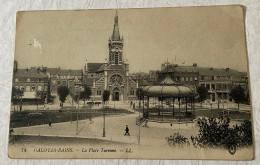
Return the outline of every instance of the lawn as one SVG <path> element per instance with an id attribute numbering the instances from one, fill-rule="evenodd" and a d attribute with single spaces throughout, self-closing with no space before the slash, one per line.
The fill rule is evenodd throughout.
<path id="1" fill-rule="evenodd" d="M 54 110 L 30 111 L 15 112 L 11 114 L 10 125 L 10 127 L 17 128 L 15 127 L 20 127 L 37 125 L 48 124 L 49 122 L 54 123 L 66 122 L 71 121 L 79 120 L 95 118 L 96 117 L 104 115 L 102 114 L 111 115 L 129 114 L 132 113 L 124 109 L 115 109 L 109 108 L 111 109 L 96 109 L 92 110 L 88 109 L 72 109 L 62 110 L 60 113 L 58 110 Z"/>

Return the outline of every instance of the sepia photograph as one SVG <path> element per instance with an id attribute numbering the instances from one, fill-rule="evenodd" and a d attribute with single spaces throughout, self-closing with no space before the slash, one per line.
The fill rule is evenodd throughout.
<path id="1" fill-rule="evenodd" d="M 126 9 L 19 11 L 16 16 L 15 54 L 14 54 L 10 117 L 8 154 L 10 158 L 36 158 L 137 159 L 185 159 L 208 160 L 254 160 L 254 141 L 252 119 L 251 94 L 245 28 L 245 12 L 243 6 L 235 5 L 221 6 Z"/>

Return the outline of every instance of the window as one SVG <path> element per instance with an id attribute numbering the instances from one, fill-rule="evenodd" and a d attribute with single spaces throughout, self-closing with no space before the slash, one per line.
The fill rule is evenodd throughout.
<path id="1" fill-rule="evenodd" d="M 222 94 L 220 93 L 217 94 L 218 98 L 218 99 L 222 99 Z"/>
<path id="2" fill-rule="evenodd" d="M 20 80 L 17 78 L 16 77 L 15 82 L 18 82 Z"/>
<path id="3" fill-rule="evenodd" d="M 193 77 L 190 77 L 189 80 L 192 81 L 193 81 Z"/>
<path id="4" fill-rule="evenodd" d="M 212 101 L 215 102 L 215 93 L 212 93 Z"/>
<path id="5" fill-rule="evenodd" d="M 181 77 L 181 81 L 184 81 L 184 77 Z"/>
<path id="6" fill-rule="evenodd" d="M 221 84 L 216 84 L 216 90 L 221 90 Z"/>
<path id="7" fill-rule="evenodd" d="M 211 80 L 214 80 L 214 76 L 211 76 Z"/>
<path id="8" fill-rule="evenodd" d="M 57 81 L 57 84 L 60 85 L 60 81 Z"/>
<path id="9" fill-rule="evenodd" d="M 202 84 L 200 85 L 205 87 L 205 84 Z"/>
<path id="10" fill-rule="evenodd" d="M 221 89 L 226 90 L 227 90 L 227 84 L 222 84 L 222 86 L 223 88 Z"/>
<path id="11" fill-rule="evenodd" d="M 215 84 L 211 84 L 211 89 L 215 90 Z"/>
<path id="12" fill-rule="evenodd" d="M 15 89 L 18 89 L 18 86 L 15 86 Z"/>
<path id="13" fill-rule="evenodd" d="M 40 78 L 37 80 L 40 82 L 43 80 Z"/>
<path id="14" fill-rule="evenodd" d="M 30 82 L 30 78 L 27 78 L 26 82 Z"/>
<path id="15" fill-rule="evenodd" d="M 189 81 L 189 77 L 186 77 L 186 81 Z"/>
<path id="16" fill-rule="evenodd" d="M 210 87 L 210 84 L 206 84 L 206 87 L 209 91 Z"/>
<path id="17" fill-rule="evenodd" d="M 130 95 L 135 95 L 135 90 L 132 88 L 131 87 Z"/>
<path id="18" fill-rule="evenodd" d="M 97 90 L 97 95 L 101 95 L 102 91 L 101 93 L 101 90 Z"/>
<path id="19" fill-rule="evenodd" d="M 35 91 L 35 87 L 32 87 L 32 91 Z"/>
<path id="20" fill-rule="evenodd" d="M 194 80 L 197 81 L 197 77 L 194 77 Z"/>
<path id="21" fill-rule="evenodd" d="M 204 80 L 204 76 L 201 76 L 201 80 Z"/>

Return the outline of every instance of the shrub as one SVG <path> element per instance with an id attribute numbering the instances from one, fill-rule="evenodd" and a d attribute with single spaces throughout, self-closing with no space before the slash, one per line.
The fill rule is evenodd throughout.
<path id="1" fill-rule="evenodd" d="M 230 118 L 229 117 L 223 118 L 224 117 L 219 117 L 218 119 L 209 117 L 211 118 L 207 119 L 198 119 L 198 124 L 200 128 L 199 133 L 197 137 L 191 137 L 192 144 L 196 147 L 214 147 L 221 146 L 228 147 L 231 145 L 242 146 L 247 145 L 251 145 L 252 143 L 252 138 L 251 121 L 247 120 L 245 120 L 240 126 L 234 125 L 231 129 L 229 126 L 230 122 Z"/>
<path id="2" fill-rule="evenodd" d="M 173 137 L 172 135 L 168 137 L 166 137 L 166 140 L 169 146 L 175 147 L 178 146 L 176 147 L 181 147 L 190 145 L 188 138 L 187 138 L 182 135 L 178 133 L 174 133 Z"/>

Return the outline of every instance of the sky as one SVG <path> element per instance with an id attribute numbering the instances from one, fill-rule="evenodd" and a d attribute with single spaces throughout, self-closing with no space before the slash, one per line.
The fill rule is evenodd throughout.
<path id="1" fill-rule="evenodd" d="M 123 9 L 117 10 L 119 19 L 119 25 L 120 35 L 124 37 L 124 46 L 123 59 L 129 63 L 130 67 L 130 72 L 147 72 L 150 70 L 159 70 L 162 63 L 167 62 L 183 65 L 191 65 L 195 63 L 202 67 L 230 68 L 242 71 L 247 71 L 247 58 L 243 9 L 239 6 L 216 6 L 214 7 L 190 7 L 168 8 L 140 9 Z M 16 36 L 15 47 L 15 59 L 18 63 L 18 68 L 26 68 L 38 66 L 55 67 L 60 67 L 66 69 L 83 69 L 85 62 L 105 62 L 108 57 L 108 39 L 112 34 L 115 14 L 116 10 L 73 10 L 69 11 L 43 11 L 21 12 L 17 14 Z"/>

